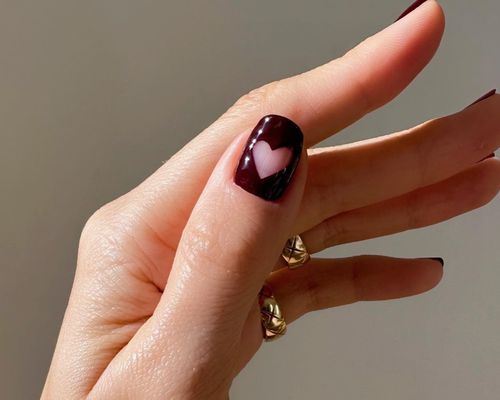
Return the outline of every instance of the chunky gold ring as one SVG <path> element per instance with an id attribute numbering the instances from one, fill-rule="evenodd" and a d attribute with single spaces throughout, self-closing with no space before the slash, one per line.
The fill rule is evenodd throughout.
<path id="1" fill-rule="evenodd" d="M 285 261 L 290 269 L 294 269 L 300 267 L 304 265 L 310 260 L 310 256 L 302 239 L 299 235 L 295 235 L 288 240 L 282 252 L 282 256 Z"/>
<path id="2" fill-rule="evenodd" d="M 279 306 L 275 299 L 271 288 L 266 284 L 261 290 L 259 294 L 259 302 L 261 317 L 261 322 L 264 340 L 269 341 L 276 339 L 286 334 L 287 326 Z"/>

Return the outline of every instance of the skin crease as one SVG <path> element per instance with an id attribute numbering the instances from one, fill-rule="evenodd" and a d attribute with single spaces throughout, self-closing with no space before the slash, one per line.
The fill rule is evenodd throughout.
<path id="1" fill-rule="evenodd" d="M 437 2 L 429 0 L 405 17 L 361 44 L 341 58 L 299 76 L 269 84 L 244 96 L 221 118 L 194 139 L 137 188 L 101 208 L 89 220 L 81 235 L 75 281 L 42 397 L 46 399 L 227 399 L 231 382 L 263 343 L 256 297 L 266 278 L 270 283 L 289 324 L 307 312 L 360 301 L 385 300 L 418 294 L 433 288 L 440 280 L 444 271 L 438 261 L 427 259 L 410 260 L 376 256 L 363 256 L 337 260 L 312 260 L 308 267 L 294 272 L 284 268 L 270 275 L 287 237 L 303 231 L 306 242 L 316 251 L 333 244 L 346 243 L 433 224 L 486 204 L 500 191 L 500 161 L 495 158 L 480 161 L 500 146 L 500 96 L 493 96 L 457 114 L 427 122 L 406 131 L 358 143 L 320 150 L 305 150 L 290 186 L 278 202 L 267 202 L 244 191 L 233 183 L 235 169 L 249 133 L 262 116 L 272 113 L 287 116 L 303 129 L 306 148 L 337 132 L 391 100 L 410 83 L 436 52 L 444 29 L 444 16 Z"/>

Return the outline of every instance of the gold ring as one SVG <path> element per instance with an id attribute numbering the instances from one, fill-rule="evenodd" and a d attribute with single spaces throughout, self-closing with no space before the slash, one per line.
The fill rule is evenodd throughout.
<path id="1" fill-rule="evenodd" d="M 300 267 L 304 265 L 310 260 L 310 256 L 302 239 L 299 235 L 295 235 L 288 240 L 282 252 L 282 256 L 285 261 L 290 269 L 294 269 Z"/>
<path id="2" fill-rule="evenodd" d="M 271 289 L 268 285 L 264 285 L 259 294 L 259 302 L 263 335 L 265 341 L 270 341 L 278 338 L 286 334 L 287 326 L 279 306 L 275 299 Z"/>

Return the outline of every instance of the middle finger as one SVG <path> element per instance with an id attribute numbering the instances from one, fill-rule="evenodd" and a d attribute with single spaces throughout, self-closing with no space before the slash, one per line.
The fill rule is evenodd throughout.
<path id="1" fill-rule="evenodd" d="M 311 151 L 309 159 L 309 175 L 300 214 L 294 228 L 296 232 L 304 232 L 333 215 L 390 199 L 446 179 L 466 169 L 496 150 L 500 145 L 500 95 L 496 95 L 459 113 L 430 121 L 409 130 L 356 143 Z"/>

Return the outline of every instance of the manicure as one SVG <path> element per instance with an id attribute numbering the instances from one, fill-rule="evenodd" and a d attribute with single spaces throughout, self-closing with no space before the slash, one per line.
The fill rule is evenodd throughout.
<path id="1" fill-rule="evenodd" d="M 398 21 L 406 16 L 422 5 L 422 4 L 426 2 L 428 0 L 416 0 L 413 4 L 408 7 L 398 18 L 396 21 Z"/>
<path id="2" fill-rule="evenodd" d="M 496 94 L 496 89 L 492 89 L 487 93 L 482 96 L 478 99 L 468 106 L 465 108 L 468 108 L 478 103 L 491 97 Z"/>
<path id="3" fill-rule="evenodd" d="M 491 153 L 491 154 L 487 156 L 481 160 L 479 161 L 481 162 L 491 158 L 495 158 L 496 157 L 495 153 Z"/>
<path id="4" fill-rule="evenodd" d="M 493 89 L 491 90 L 482 96 L 471 104 L 464 109 L 466 109 L 480 102 L 489 98 L 496 94 L 496 89 Z M 490 154 L 479 161 L 480 162 L 484 161 L 488 159 L 493 158 L 495 157 L 495 153 L 492 153 Z"/>
<path id="5" fill-rule="evenodd" d="M 267 200 L 273 201 L 279 199 L 284 193 L 293 177 L 301 155 L 303 143 L 303 134 L 299 127 L 292 121 L 284 117 L 276 115 L 269 115 L 261 119 L 250 135 L 238 165 L 234 180 L 236 184 L 248 192 Z"/>

